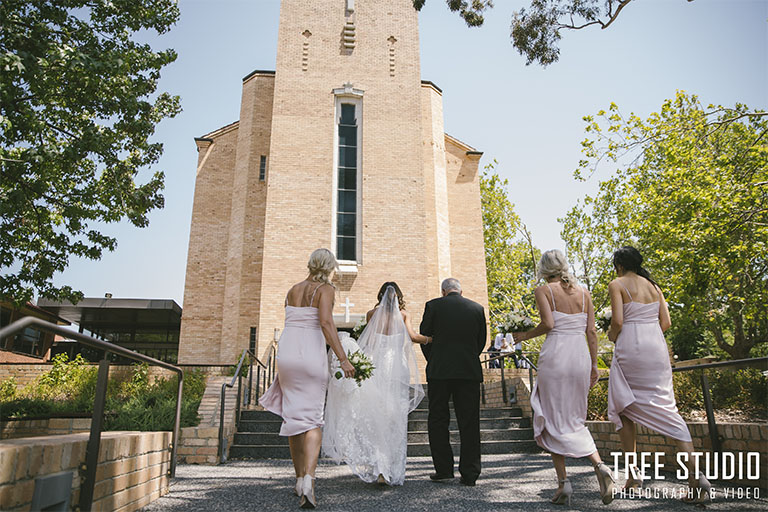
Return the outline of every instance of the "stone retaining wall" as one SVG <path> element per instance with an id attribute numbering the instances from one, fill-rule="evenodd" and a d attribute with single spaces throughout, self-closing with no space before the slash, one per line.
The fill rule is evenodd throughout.
<path id="1" fill-rule="evenodd" d="M 213 465 L 218 464 L 218 437 L 220 418 L 220 408 L 221 388 L 222 384 L 229 382 L 232 377 L 209 377 L 206 384 L 206 388 L 198 410 L 200 421 L 199 426 L 181 428 L 179 448 L 177 452 L 179 461 L 191 464 L 204 464 Z M 235 432 L 235 419 L 237 388 L 226 388 L 224 436 L 227 446 L 231 445 Z"/>
<path id="2" fill-rule="evenodd" d="M 31 437 L 51 435 L 62 435 L 81 432 L 90 432 L 91 418 L 47 418 L 49 419 L 27 420 L 14 420 L 0 421 L 0 439 L 10 439 L 26 437 Z"/>
<path id="3" fill-rule="evenodd" d="M 132 512 L 141 508 L 168 492 L 169 482 L 171 432 L 103 432 L 101 440 L 92 511 Z M 79 503 L 81 479 L 84 474 L 81 468 L 85 463 L 88 433 L 71 434 L 7 440 L 0 444 L 0 510 L 15 512 L 30 511 L 36 477 L 63 472 L 73 472 L 73 480 L 70 507 L 74 509 Z"/>

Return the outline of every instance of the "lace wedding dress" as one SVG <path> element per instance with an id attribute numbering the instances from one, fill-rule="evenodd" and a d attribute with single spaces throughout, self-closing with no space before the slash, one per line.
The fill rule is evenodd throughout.
<path id="1" fill-rule="evenodd" d="M 380 475 L 391 485 L 402 485 L 405 478 L 408 415 L 421 401 L 424 396 L 412 343 L 404 324 L 394 289 L 389 286 L 379 306 L 357 342 L 350 338 L 342 338 L 345 353 L 360 350 L 371 358 L 375 367 L 371 377 L 358 386 L 354 379 L 336 379 L 334 375 L 339 367 L 338 358 L 331 352 L 329 356 L 331 377 L 328 387 L 322 447 L 323 455 L 338 463 L 346 463 L 355 475 L 367 482 L 375 482 Z"/>

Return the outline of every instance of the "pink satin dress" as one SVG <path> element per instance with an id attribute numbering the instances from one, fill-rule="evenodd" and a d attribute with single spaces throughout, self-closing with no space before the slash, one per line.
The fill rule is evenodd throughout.
<path id="1" fill-rule="evenodd" d="M 321 331 L 317 307 L 298 307 L 285 305 L 285 327 L 279 340 L 276 360 L 278 374 L 272 384 L 260 399 L 259 403 L 267 410 L 281 416 L 284 420 L 278 435 L 285 436 L 293 436 L 324 426 L 324 409 L 329 373 L 325 339 Z"/>
<path id="2" fill-rule="evenodd" d="M 692 441 L 687 425 L 678 412 L 673 388 L 672 373 L 667 344 L 659 324 L 659 312 L 661 305 L 659 301 L 646 304 L 632 301 L 629 291 L 625 289 L 631 301 L 623 305 L 624 319 L 622 329 L 617 339 L 609 376 L 608 407 L 608 417 L 616 426 L 616 431 L 623 427 L 620 414 L 636 423 L 675 439 L 683 441 Z"/>
<path id="3" fill-rule="evenodd" d="M 582 312 L 570 314 L 560 312 L 553 306 L 554 327 L 547 335 L 540 352 L 538 363 L 538 378 L 535 384 L 531 398 L 533 417 L 534 438 L 539 446 L 551 453 L 577 458 L 588 456 L 597 451 L 590 432 L 585 425 L 587 413 L 587 402 L 590 385 L 591 361 L 585 336 L 587 321 L 587 314 L 584 310 L 584 293 L 582 289 Z M 550 292 L 554 306 L 554 296 L 550 287 Z"/>

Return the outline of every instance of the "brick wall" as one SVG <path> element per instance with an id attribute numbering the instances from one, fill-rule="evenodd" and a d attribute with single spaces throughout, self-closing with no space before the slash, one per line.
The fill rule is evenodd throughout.
<path id="1" fill-rule="evenodd" d="M 218 465 L 217 455 L 219 442 L 218 438 L 220 418 L 221 385 L 230 381 L 232 377 L 209 377 L 198 411 L 200 422 L 196 427 L 181 428 L 179 447 L 177 453 L 179 462 L 194 464 Z M 235 431 L 235 419 L 237 388 L 226 388 L 224 436 L 227 446 L 231 445 Z"/>
<path id="2" fill-rule="evenodd" d="M 50 419 L 28 420 L 16 420 L 0 421 L 0 439 L 12 439 L 26 437 L 31 437 L 53 435 L 62 435 L 90 431 L 91 422 L 91 418 L 48 418 Z"/>
<path id="3" fill-rule="evenodd" d="M 139 509 L 168 492 L 171 432 L 103 432 L 101 441 L 94 493 L 93 511 L 131 512 Z M 84 464 L 88 433 L 41 437 L 7 440 L 0 445 L 0 510 L 18 512 L 30 510 L 35 485 L 34 479 L 39 476 L 68 471 L 73 473 L 73 485 L 70 506 L 74 508 L 79 503 L 80 483 L 80 466 Z"/>

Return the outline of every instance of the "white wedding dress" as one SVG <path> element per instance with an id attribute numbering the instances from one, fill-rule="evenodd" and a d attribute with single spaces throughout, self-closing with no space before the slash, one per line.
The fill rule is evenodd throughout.
<path id="1" fill-rule="evenodd" d="M 380 475 L 391 485 L 402 485 L 405 479 L 408 415 L 421 401 L 424 396 L 412 343 L 404 324 L 394 289 L 389 287 L 376 311 L 357 342 L 347 337 L 341 340 L 346 353 L 360 350 L 371 358 L 375 367 L 371 377 L 358 386 L 354 379 L 336 379 L 334 375 L 339 367 L 338 360 L 331 350 L 329 357 L 331 378 L 328 387 L 322 447 L 323 455 L 338 463 L 346 463 L 355 475 L 367 482 L 375 482 Z"/>

